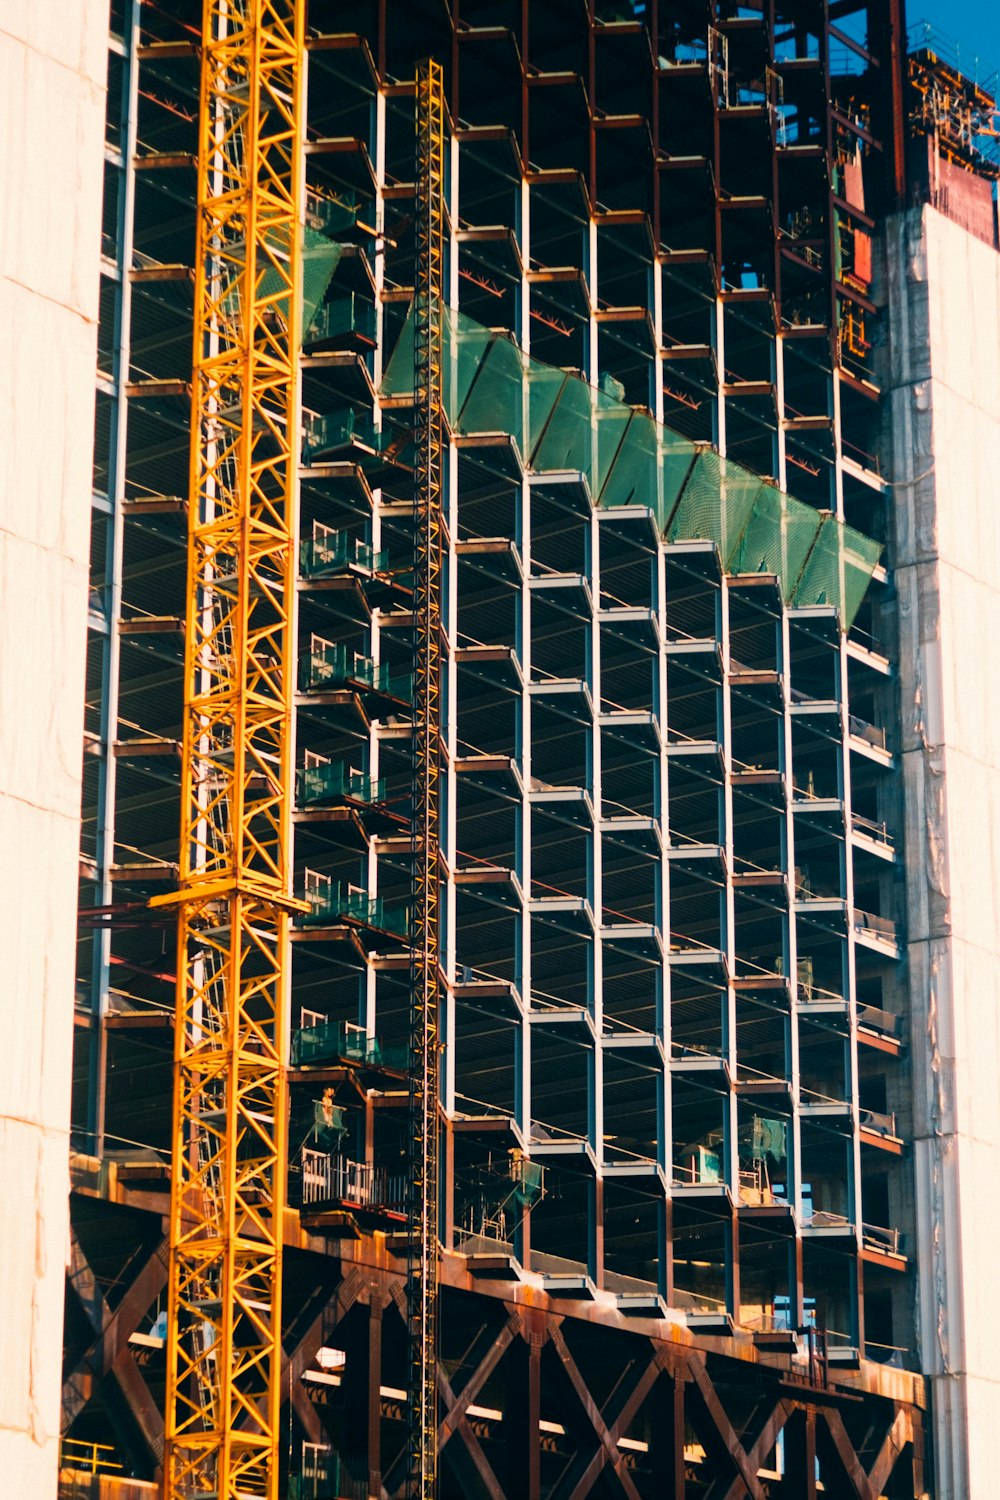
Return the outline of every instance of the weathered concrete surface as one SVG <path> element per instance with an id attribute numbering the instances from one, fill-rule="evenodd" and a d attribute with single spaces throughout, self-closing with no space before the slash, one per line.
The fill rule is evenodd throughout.
<path id="1" fill-rule="evenodd" d="M 947 1500 L 975 1500 L 995 1490 L 995 1436 L 1000 1427 L 1000 1299 L 996 1292 L 1000 1239 L 1000 771 L 1000 695 L 996 688 L 995 651 L 1000 625 L 1000 254 L 929 207 L 890 220 L 887 231 L 887 271 L 891 318 L 891 400 L 906 838 L 908 949 L 912 1022 L 913 1110 L 919 1280 L 917 1315 L 922 1369 L 931 1378 L 938 1495 Z"/>
<path id="2" fill-rule="evenodd" d="M 68 1143 L 85 636 L 108 6 L 105 0 L 0 0 L 0 328 L 3 332 L 0 386 L 0 846 L 0 947 L 5 959 L 0 1004 L 0 1281 L 4 1287 L 3 1356 L 0 1360 L 0 1472 L 4 1494 L 47 1498 L 56 1494 L 63 1303 L 68 1234 Z"/>

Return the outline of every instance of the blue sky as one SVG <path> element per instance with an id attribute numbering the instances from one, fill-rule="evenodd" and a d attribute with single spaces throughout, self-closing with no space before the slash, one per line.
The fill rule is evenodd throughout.
<path id="1" fill-rule="evenodd" d="M 978 55 L 985 67 L 979 76 L 992 74 L 1000 69 L 1000 0 L 907 0 L 906 8 L 908 26 L 920 21 L 928 21 L 942 33 L 957 42 L 963 54 Z"/>

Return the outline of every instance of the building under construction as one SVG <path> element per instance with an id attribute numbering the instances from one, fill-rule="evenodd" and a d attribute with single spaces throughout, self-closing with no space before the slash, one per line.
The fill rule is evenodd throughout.
<path id="1" fill-rule="evenodd" d="M 9 66 L 9 242 L 3 241 L 10 459 L 3 471 L 0 820 L 8 848 L 9 998 L 0 1106 L 10 1344 L 0 1377 L 0 1437 L 13 1494 L 76 1500 L 655 1500 L 972 1500 L 991 1492 L 1000 1397 L 994 1276 L 1000 1101 L 1000 759 L 989 637 L 999 629 L 1000 299 L 995 85 L 890 0 L 110 0 L 86 0 L 55 38 L 28 16 L 0 36 Z"/>

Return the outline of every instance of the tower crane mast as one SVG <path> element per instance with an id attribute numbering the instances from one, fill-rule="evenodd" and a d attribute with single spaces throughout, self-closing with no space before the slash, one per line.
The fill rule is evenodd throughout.
<path id="1" fill-rule="evenodd" d="M 178 942 L 166 1418 L 166 1500 L 277 1500 L 282 1236 L 287 1171 L 285 1049 L 288 1020 L 288 924 L 293 911 L 291 831 L 299 328 L 300 323 L 304 40 L 302 0 L 205 0 L 203 12 L 187 592 L 180 877 L 178 893 L 155 901 L 178 905 Z M 415 420 L 415 669 L 413 751 L 413 896 L 411 926 L 411 1188 L 408 1295 L 410 1348 L 408 1471 L 412 1500 L 433 1500 L 437 1482 L 438 1113 L 440 938 L 438 853 L 440 836 L 444 96 L 441 66 L 430 60 L 418 69 L 416 111 Z"/>
<path id="2" fill-rule="evenodd" d="M 415 260 L 413 309 L 415 466 L 414 473 L 414 598 L 415 632 L 413 741 L 413 895 L 411 912 L 410 1041 L 411 1189 L 409 1232 L 408 1327 L 410 1352 L 409 1397 L 409 1491 L 411 1500 L 435 1500 L 437 1477 L 438 1192 L 441 933 L 439 863 L 441 800 L 441 604 L 443 461 L 444 122 L 443 70 L 438 62 L 430 58 L 418 66 L 416 84 Z"/>
<path id="3" fill-rule="evenodd" d="M 205 0 L 202 29 L 180 860 L 178 928 L 166 1410 L 165 1500 L 278 1500 L 282 1225 L 287 1166 L 284 1055 L 287 1009 L 291 860 L 293 633 L 296 515 L 304 41 L 302 0 Z"/>

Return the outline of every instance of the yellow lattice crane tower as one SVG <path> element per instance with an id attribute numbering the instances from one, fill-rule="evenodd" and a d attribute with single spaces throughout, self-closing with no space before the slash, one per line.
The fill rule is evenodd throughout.
<path id="1" fill-rule="evenodd" d="M 304 57 L 302 0 L 206 0 L 203 9 L 180 865 L 179 915 L 166 1414 L 166 1500 L 277 1499 L 282 1235 L 287 1159 L 283 1073 L 291 886 L 293 626 L 298 438 L 297 363 L 300 314 L 301 162 Z"/>
<path id="2" fill-rule="evenodd" d="M 179 891 L 153 903 L 179 906 L 164 1500 L 277 1500 L 281 1348 L 282 1219 L 287 1173 L 285 1054 L 292 860 L 291 825 L 298 438 L 298 362 L 302 288 L 303 0 L 206 0 L 203 9 Z M 414 790 L 411 1047 L 412 1175 L 409 1259 L 409 1488 L 416 1500 L 434 1500 L 437 1470 L 437 1188 L 440 947 L 438 873 L 440 804 L 443 191 L 443 79 L 438 63 L 423 64 L 418 77 L 415 301 L 415 599 Z"/>

